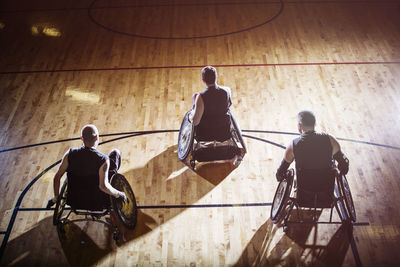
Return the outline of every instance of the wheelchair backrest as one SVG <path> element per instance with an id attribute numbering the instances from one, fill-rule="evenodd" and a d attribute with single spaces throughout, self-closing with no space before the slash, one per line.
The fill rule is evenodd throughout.
<path id="1" fill-rule="evenodd" d="M 300 207 L 319 208 L 324 208 L 331 207 L 332 203 L 334 199 L 334 188 L 336 172 L 334 169 L 331 168 L 327 169 L 303 169 L 297 170 L 297 195 L 296 199 Z"/>
<path id="2" fill-rule="evenodd" d="M 67 199 L 67 204 L 71 206 L 72 209 L 77 210 L 81 209 L 86 210 L 95 211 L 99 211 L 110 208 L 110 197 L 105 193 L 99 189 L 99 179 L 98 175 L 82 176 L 70 173 L 67 173 L 68 184 Z"/>
<path id="3" fill-rule="evenodd" d="M 229 124 L 227 125 L 220 125 L 213 127 L 207 127 L 201 126 L 199 125 L 194 128 L 195 132 L 195 136 L 194 138 L 198 141 L 215 141 L 222 142 L 227 140 L 231 138 L 231 128 Z"/>

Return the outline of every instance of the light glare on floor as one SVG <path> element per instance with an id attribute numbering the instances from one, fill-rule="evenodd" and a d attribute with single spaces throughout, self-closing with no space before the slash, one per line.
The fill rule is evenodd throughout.
<path id="1" fill-rule="evenodd" d="M 43 35 L 51 37 L 61 37 L 61 32 L 56 28 L 43 25 L 33 25 L 31 29 L 32 35 L 36 36 Z"/>
<path id="2" fill-rule="evenodd" d="M 73 88 L 68 88 L 66 91 L 65 95 L 68 97 L 70 97 L 74 100 L 88 103 L 93 104 L 98 104 L 100 101 L 100 96 L 94 93 L 86 92 Z"/>

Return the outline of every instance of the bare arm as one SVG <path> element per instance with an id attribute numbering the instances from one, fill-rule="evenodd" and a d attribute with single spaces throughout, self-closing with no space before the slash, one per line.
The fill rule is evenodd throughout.
<path id="1" fill-rule="evenodd" d="M 200 94 L 196 94 L 195 97 L 194 102 L 194 106 L 193 110 L 192 117 L 191 119 L 195 126 L 199 124 L 201 119 L 204 112 L 204 103 Z"/>
<path id="2" fill-rule="evenodd" d="M 101 190 L 107 194 L 108 194 L 117 198 L 118 198 L 124 194 L 124 193 L 112 187 L 112 186 L 109 182 L 108 175 L 109 167 L 110 163 L 108 158 L 106 161 L 106 162 L 103 163 L 99 170 L 99 186 L 100 190 Z"/>
<path id="3" fill-rule="evenodd" d="M 232 89 L 228 88 L 229 89 L 228 94 L 228 108 L 230 108 L 232 104 L 231 95 L 231 90 Z"/>
<path id="4" fill-rule="evenodd" d="M 343 175 L 347 174 L 349 170 L 349 160 L 341 150 L 341 148 L 338 142 L 335 137 L 329 135 L 330 140 L 332 147 L 332 155 L 334 159 L 338 162 L 338 168 Z"/>
<path id="5" fill-rule="evenodd" d="M 332 156 L 334 155 L 341 150 L 340 145 L 336 139 L 336 138 L 330 135 L 329 134 L 329 138 L 332 146 Z"/>
<path id="6" fill-rule="evenodd" d="M 276 177 L 278 181 L 280 181 L 284 179 L 286 172 L 288 169 L 291 163 L 293 162 L 294 158 L 293 146 L 292 141 L 287 147 L 285 151 L 284 157 L 278 169 L 277 168 Z"/>
<path id="7" fill-rule="evenodd" d="M 284 160 L 288 163 L 292 163 L 294 159 L 293 145 L 292 141 L 287 147 L 285 151 L 284 158 Z"/>
<path id="8" fill-rule="evenodd" d="M 61 178 L 66 171 L 68 167 L 68 155 L 69 151 L 67 151 L 64 155 L 59 168 L 55 175 L 54 174 L 53 183 L 53 189 L 54 195 L 53 202 L 55 202 L 59 195 L 59 191 L 60 183 Z"/>

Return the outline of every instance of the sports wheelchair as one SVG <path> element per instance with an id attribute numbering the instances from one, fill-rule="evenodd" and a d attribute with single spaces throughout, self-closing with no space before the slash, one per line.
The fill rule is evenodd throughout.
<path id="1" fill-rule="evenodd" d="M 279 184 L 274 197 L 272 204 L 270 217 L 273 223 L 282 223 L 283 229 L 286 233 L 288 223 L 331 223 L 356 222 L 356 213 L 348 182 L 345 175 L 341 174 L 336 168 L 330 168 L 319 170 L 299 170 L 295 178 L 295 172 L 292 168 L 287 171 L 286 176 Z M 330 213 L 329 222 L 318 222 L 317 211 L 321 212 L 325 208 L 330 208 Z M 312 220 L 304 220 L 301 215 L 301 211 L 305 210 L 312 211 Z M 332 216 L 334 207 L 335 208 L 341 221 L 337 222 L 332 222 Z M 291 214 L 295 206 L 297 213 L 297 220 L 291 220 Z"/>
<path id="2" fill-rule="evenodd" d="M 120 222 L 129 229 L 134 229 L 137 222 L 137 207 L 135 197 L 131 187 L 126 179 L 123 175 L 116 173 L 111 177 L 110 182 L 114 188 L 125 193 L 128 201 L 126 202 L 119 198 L 115 198 L 108 195 L 103 192 L 92 183 L 83 181 L 93 181 L 93 179 L 83 179 L 89 177 L 75 177 L 76 179 L 71 179 L 68 175 L 61 188 L 60 194 L 57 199 L 53 217 L 53 223 L 61 233 L 65 233 L 64 226 L 72 222 L 89 221 L 95 221 L 106 225 L 113 229 L 113 240 L 118 241 L 120 236 L 120 232 L 114 221 L 112 216 L 110 222 L 101 218 L 111 214 L 111 210 L 115 213 Z M 75 219 L 68 219 L 72 212 L 77 215 Z"/>
<path id="3" fill-rule="evenodd" d="M 211 128 L 209 133 L 201 135 L 198 133 L 197 128 L 190 120 L 191 109 L 184 116 L 180 129 L 178 139 L 178 157 L 181 161 L 185 161 L 190 154 L 189 162 L 192 169 L 195 169 L 196 161 L 201 162 L 216 161 L 233 159 L 236 155 L 238 158 L 240 162 L 247 151 L 247 148 L 242 136 L 239 126 L 230 111 L 228 113 L 230 120 L 229 130 L 222 126 L 223 129 L 217 128 Z"/>

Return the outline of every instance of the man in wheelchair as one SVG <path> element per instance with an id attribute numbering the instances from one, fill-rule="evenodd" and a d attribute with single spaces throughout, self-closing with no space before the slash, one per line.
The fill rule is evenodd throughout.
<path id="1" fill-rule="evenodd" d="M 97 127 L 89 124 L 84 126 L 81 131 L 81 139 L 83 142 L 83 146 L 79 148 L 71 148 L 65 153 L 60 166 L 53 179 L 54 198 L 50 199 L 47 206 L 48 208 L 55 204 L 59 195 L 60 180 L 64 173 L 67 172 L 68 181 L 67 204 L 76 209 L 95 210 L 99 210 L 110 207 L 110 195 L 116 198 L 122 198 L 126 203 L 127 199 L 125 193 L 113 188 L 109 181 L 109 177 L 116 173 L 120 167 L 121 159 L 120 152 L 116 149 L 112 150 L 108 156 L 98 151 L 97 148 L 99 141 L 99 133 Z"/>
<path id="2" fill-rule="evenodd" d="M 282 161 L 276 173 L 276 177 L 279 182 L 286 177 L 288 168 L 295 159 L 297 173 L 302 171 L 300 170 L 326 169 L 334 167 L 332 160 L 333 159 L 338 162 L 338 168 L 343 175 L 347 174 L 349 167 L 349 161 L 341 150 L 338 142 L 335 137 L 325 133 L 318 133 L 314 130 L 316 119 L 314 114 L 310 111 L 302 111 L 298 113 L 298 129 L 301 135 L 290 143 L 287 147 Z"/>
<path id="3" fill-rule="evenodd" d="M 298 129 L 301 135 L 295 139 L 287 146 L 284 157 L 276 173 L 276 178 L 280 182 L 275 194 L 271 209 L 271 220 L 275 223 L 279 222 L 283 217 L 284 223 L 283 222 L 284 230 L 289 220 L 293 207 L 300 208 L 312 208 L 314 211 L 314 220 L 317 209 L 331 208 L 331 213 L 329 222 L 332 222 L 332 212 L 335 207 L 342 222 L 348 219 L 356 221 L 356 214 L 349 186 L 345 176 L 349 169 L 349 161 L 343 153 L 337 140 L 331 135 L 324 133 L 317 133 L 315 130 L 315 115 L 310 111 L 302 111 L 298 113 Z M 287 169 L 294 160 L 296 163 L 296 180 L 293 171 Z M 337 171 L 334 160 L 337 161 L 340 174 Z M 343 209 L 339 210 L 339 205 L 342 205 Z M 293 189 L 292 193 L 292 184 L 294 184 Z"/>
<path id="4" fill-rule="evenodd" d="M 196 128 L 196 134 L 199 139 L 209 140 L 224 141 L 230 137 L 230 133 L 229 129 L 230 123 L 230 118 L 228 112 L 231 105 L 231 91 L 229 87 L 221 86 L 217 84 L 217 73 L 215 68 L 211 66 L 207 66 L 202 69 L 202 80 L 206 86 L 206 90 L 200 93 L 195 93 L 193 96 L 193 101 L 194 107 L 190 119 Z"/>
<path id="5" fill-rule="evenodd" d="M 221 86 L 217 84 L 217 73 L 215 68 L 211 66 L 207 66 L 202 69 L 202 80 L 206 86 L 206 90 L 199 93 L 195 93 L 192 98 L 193 102 L 193 108 L 191 113 L 189 116 L 189 120 L 194 123 L 195 139 L 198 141 L 211 141 L 224 142 L 232 138 L 231 125 L 231 115 L 229 109 L 231 105 L 231 91 L 229 87 Z M 232 163 L 235 164 L 241 159 L 245 151 L 243 151 L 238 148 L 234 147 L 233 152 L 231 148 Z"/>

